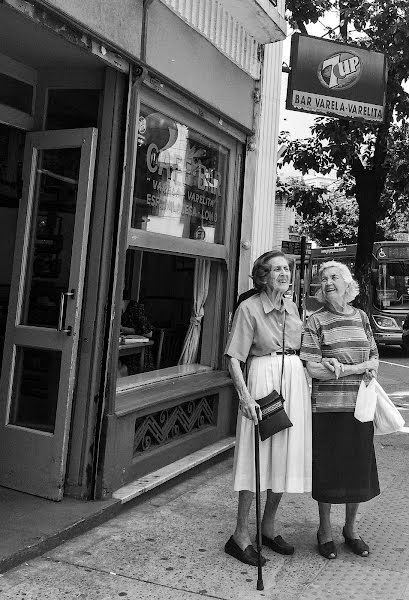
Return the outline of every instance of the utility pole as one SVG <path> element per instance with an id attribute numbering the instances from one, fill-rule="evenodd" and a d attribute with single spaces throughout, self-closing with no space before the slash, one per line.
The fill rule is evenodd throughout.
<path id="1" fill-rule="evenodd" d="M 306 290 L 305 289 L 305 267 L 307 244 L 307 240 L 305 235 L 302 235 L 301 238 L 300 267 L 300 283 L 299 304 L 298 308 L 300 317 L 303 321 L 305 315 L 304 315 Z"/>

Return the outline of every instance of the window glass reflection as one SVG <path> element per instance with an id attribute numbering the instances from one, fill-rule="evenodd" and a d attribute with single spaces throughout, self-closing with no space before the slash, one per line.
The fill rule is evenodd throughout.
<path id="1" fill-rule="evenodd" d="M 173 119 L 146 107 L 142 107 L 140 112 L 132 220 L 132 227 L 152 232 L 199 240 L 212 243 L 222 243 L 222 220 L 226 194 L 228 150 Z"/>
<path id="2" fill-rule="evenodd" d="M 16 239 L 18 208 L 22 190 L 22 172 L 25 136 L 23 132 L 0 123 L 0 368 L 1 366 L 8 311 L 10 287 L 11 286 L 15 239 Z"/>
<path id="3" fill-rule="evenodd" d="M 39 151 L 34 189 L 33 210 L 36 221 L 28 262 L 28 275 L 26 283 L 26 295 L 23 307 L 22 324 L 43 327 L 56 328 L 58 323 L 60 294 L 68 290 L 69 282 L 77 198 L 78 182 L 81 154 L 81 148 L 65 148 Z"/>
<path id="4" fill-rule="evenodd" d="M 59 388 L 61 364 L 61 355 L 60 351 L 54 351 L 23 347 L 17 347 L 10 417 L 9 423 L 19 426 L 33 429 L 50 433 L 54 433 Z"/>
<path id="5" fill-rule="evenodd" d="M 193 293 L 193 285 L 196 259 L 188 257 L 183 257 L 133 250 L 128 250 L 127 254 L 125 284 L 123 295 L 121 325 L 121 334 L 119 346 L 118 378 L 176 366 L 180 359 L 192 315 Z"/>

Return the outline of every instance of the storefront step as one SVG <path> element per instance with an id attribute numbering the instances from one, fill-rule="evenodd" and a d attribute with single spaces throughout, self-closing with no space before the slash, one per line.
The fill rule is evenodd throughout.
<path id="1" fill-rule="evenodd" d="M 198 466 L 233 448 L 235 444 L 235 437 L 231 436 L 222 439 L 164 467 L 157 470 L 120 488 L 113 493 L 113 498 L 120 501 L 123 504 L 152 490 L 176 477 L 181 475 Z"/>

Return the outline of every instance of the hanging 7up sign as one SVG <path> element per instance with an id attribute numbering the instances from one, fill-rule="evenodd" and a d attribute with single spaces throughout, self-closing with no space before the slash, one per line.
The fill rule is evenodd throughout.
<path id="1" fill-rule="evenodd" d="M 286 109 L 295 110 L 329 116 L 378 122 L 383 122 L 387 73 L 386 59 L 383 54 L 343 43 L 334 42 L 301 34 L 294 34 L 292 39 L 291 56 L 291 72 L 288 85 Z"/>
<path id="2" fill-rule="evenodd" d="M 319 79 L 323 86 L 332 89 L 345 89 L 354 85 L 358 80 L 362 72 L 361 63 L 359 56 L 346 52 L 337 53 L 324 60 L 319 66 L 317 74 Z"/>

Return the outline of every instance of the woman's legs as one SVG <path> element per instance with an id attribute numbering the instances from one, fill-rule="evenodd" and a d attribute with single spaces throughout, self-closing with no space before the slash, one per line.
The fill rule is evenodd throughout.
<path id="1" fill-rule="evenodd" d="M 239 493 L 239 497 L 236 528 L 233 535 L 235 541 L 239 547 L 243 550 L 251 543 L 248 526 L 249 526 L 249 513 L 254 496 L 253 492 L 246 490 L 241 490 Z"/>
<path id="2" fill-rule="evenodd" d="M 330 516 L 331 508 L 331 504 L 329 503 L 318 502 L 319 516 L 320 522 L 318 531 L 319 541 L 323 544 L 333 540 Z"/>
<path id="3" fill-rule="evenodd" d="M 344 530 L 348 537 L 355 539 L 359 537 L 356 533 L 355 529 L 355 525 L 357 513 L 359 507 L 359 503 L 346 503 L 345 520 L 345 525 Z"/>
<path id="4" fill-rule="evenodd" d="M 253 492 L 243 490 L 239 492 L 239 497 L 236 528 L 233 537 L 240 548 L 245 549 L 251 542 L 249 532 L 249 513 L 254 496 Z M 262 520 L 262 533 L 273 540 L 274 536 L 274 526 L 275 518 L 279 503 L 282 497 L 282 493 L 275 493 L 271 490 L 267 490 L 267 497 Z"/>
<path id="5" fill-rule="evenodd" d="M 262 534 L 272 539 L 275 537 L 274 532 L 274 526 L 276 513 L 281 499 L 283 494 L 281 493 L 274 493 L 270 488 L 267 492 L 267 497 L 263 516 L 262 521 Z"/>
<path id="6" fill-rule="evenodd" d="M 329 503 L 318 502 L 320 523 L 317 535 L 319 553 L 324 557 L 328 559 L 335 559 L 337 555 L 336 547 L 333 540 L 330 517 L 331 504 Z"/>
<path id="7" fill-rule="evenodd" d="M 359 507 L 359 503 L 346 503 L 346 516 L 345 525 L 343 529 L 343 533 L 346 545 L 352 549 L 354 553 L 363 557 L 367 557 L 369 554 L 369 547 L 356 532 L 355 527 L 357 511 Z"/>

